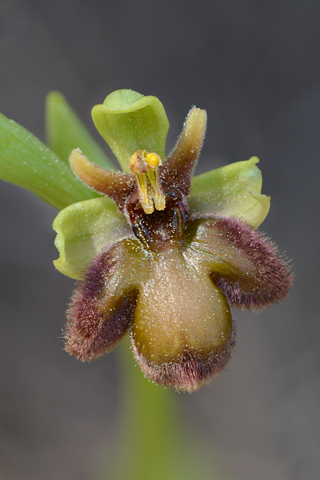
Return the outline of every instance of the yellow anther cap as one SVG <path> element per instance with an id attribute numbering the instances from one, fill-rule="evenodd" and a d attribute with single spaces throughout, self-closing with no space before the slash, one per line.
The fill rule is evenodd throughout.
<path id="1" fill-rule="evenodd" d="M 146 163 L 151 167 L 154 168 L 158 166 L 160 162 L 160 158 L 157 154 L 153 153 L 146 153 L 145 158 Z"/>

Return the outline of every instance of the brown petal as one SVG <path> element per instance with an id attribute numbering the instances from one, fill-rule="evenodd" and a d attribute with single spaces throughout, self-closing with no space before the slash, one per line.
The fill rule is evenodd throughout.
<path id="1" fill-rule="evenodd" d="M 193 107 L 190 111 L 187 117 L 180 137 L 172 153 L 159 169 L 160 181 L 166 185 L 176 187 L 186 196 L 189 194 L 191 186 L 191 180 L 196 163 L 202 146 L 205 134 L 207 114 L 205 110 Z"/>
<path id="2" fill-rule="evenodd" d="M 198 271 L 191 263 L 186 263 L 180 251 L 177 249 L 168 251 L 161 255 L 156 255 L 150 265 L 149 281 L 141 288 L 134 315 L 131 340 L 135 357 L 145 375 L 155 382 L 178 390 L 191 392 L 200 388 L 202 384 L 210 381 L 215 374 L 219 373 L 229 360 L 234 344 L 234 332 L 230 310 L 224 294 L 212 283 L 208 275 Z"/>
<path id="3" fill-rule="evenodd" d="M 260 232 L 234 218 L 228 217 L 217 217 L 209 216 L 205 218 L 200 218 L 191 222 L 186 231 L 186 245 L 185 256 L 191 261 L 196 262 L 209 272 L 212 280 L 225 294 L 232 305 L 243 309 L 260 308 L 276 303 L 284 299 L 287 295 L 292 282 L 292 277 L 287 261 L 280 255 L 276 246 Z"/>
<path id="4" fill-rule="evenodd" d="M 121 172 L 111 171 L 100 167 L 91 162 L 79 149 L 76 149 L 71 152 L 69 159 L 71 167 L 75 173 L 84 183 L 98 192 L 108 196 L 115 202 L 120 211 L 122 211 L 126 201 L 129 196 L 132 195 L 136 188 L 136 184 L 133 175 L 128 174 Z"/>
<path id="5" fill-rule="evenodd" d="M 78 286 L 73 294 L 67 315 L 68 319 L 64 335 L 66 343 L 65 350 L 79 359 L 84 361 L 96 358 L 113 349 L 121 339 L 131 325 L 133 313 L 138 295 L 140 283 L 148 269 L 147 262 L 138 241 L 125 239 L 109 247 L 97 256 L 90 265 L 84 279 Z"/>

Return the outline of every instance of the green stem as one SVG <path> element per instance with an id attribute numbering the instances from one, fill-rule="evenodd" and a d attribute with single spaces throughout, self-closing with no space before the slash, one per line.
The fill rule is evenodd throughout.
<path id="1" fill-rule="evenodd" d="M 123 388 L 123 402 L 119 437 L 116 443 L 117 451 L 114 457 L 114 470 L 110 470 L 110 457 L 108 467 L 100 478 L 104 480 L 186 480 L 196 479 L 203 480 L 217 478 L 212 472 L 208 473 L 202 460 L 203 454 L 193 438 L 187 435 L 182 423 L 178 410 L 178 394 L 156 385 L 145 379 L 139 368 L 135 364 L 127 341 L 123 341 L 119 348 L 122 360 Z"/>

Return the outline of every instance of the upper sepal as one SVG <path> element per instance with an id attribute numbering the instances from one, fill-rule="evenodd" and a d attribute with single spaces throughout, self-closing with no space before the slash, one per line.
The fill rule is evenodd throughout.
<path id="1" fill-rule="evenodd" d="M 124 172 L 130 173 L 129 160 L 132 154 L 138 150 L 144 150 L 157 153 L 161 158 L 165 158 L 165 144 L 169 123 L 162 103 L 155 96 L 144 96 L 134 91 L 125 89 L 116 91 L 107 96 L 102 105 L 96 105 L 92 110 L 92 115 L 96 128 L 108 144 L 117 158 Z"/>

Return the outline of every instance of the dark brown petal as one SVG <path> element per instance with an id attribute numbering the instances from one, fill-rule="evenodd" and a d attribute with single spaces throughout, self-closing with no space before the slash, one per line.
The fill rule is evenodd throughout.
<path id="1" fill-rule="evenodd" d="M 287 295 L 292 282 L 292 277 L 288 263 L 279 253 L 277 247 L 261 233 L 249 226 L 234 218 L 226 217 L 208 217 L 200 218 L 191 222 L 186 231 L 186 245 L 185 256 L 191 261 L 197 262 L 206 270 L 210 272 L 210 276 L 213 281 L 225 294 L 232 305 L 243 309 L 260 308 L 276 303 L 284 299 Z"/>
<path id="2" fill-rule="evenodd" d="M 138 295 L 140 282 L 148 270 L 147 261 L 137 240 L 125 239 L 109 247 L 97 256 L 90 265 L 86 273 L 85 278 L 78 286 L 73 294 L 67 314 L 67 322 L 64 334 L 66 344 L 65 350 L 79 359 L 85 361 L 89 361 L 100 356 L 114 348 L 131 325 L 133 313 Z"/>
<path id="3" fill-rule="evenodd" d="M 128 197 L 131 196 L 136 189 L 136 183 L 133 175 L 115 171 L 111 171 L 102 168 L 89 161 L 89 159 L 78 149 L 71 151 L 69 159 L 71 167 L 77 176 L 87 185 L 98 192 L 108 196 L 115 202 L 120 211 L 122 211 Z"/>
<path id="4" fill-rule="evenodd" d="M 200 272 L 190 263 L 186 263 L 180 250 L 172 249 L 154 257 L 150 267 L 149 280 L 141 288 L 135 310 L 131 338 L 135 357 L 145 375 L 155 382 L 178 390 L 191 392 L 198 389 L 202 384 L 210 381 L 227 363 L 234 345 L 234 335 L 230 310 L 224 294 L 213 284 L 207 273 Z"/>
<path id="5" fill-rule="evenodd" d="M 160 182 L 177 188 L 186 196 L 190 193 L 191 180 L 196 163 L 202 146 L 205 134 L 207 117 L 206 111 L 195 107 L 190 110 L 187 117 L 180 137 L 175 148 L 169 157 L 159 168 L 159 172 Z"/>

